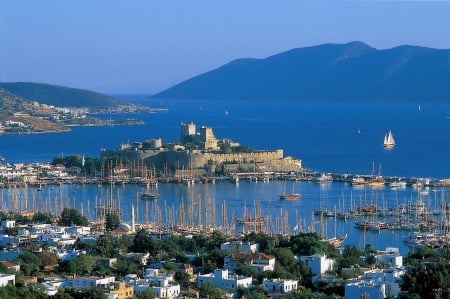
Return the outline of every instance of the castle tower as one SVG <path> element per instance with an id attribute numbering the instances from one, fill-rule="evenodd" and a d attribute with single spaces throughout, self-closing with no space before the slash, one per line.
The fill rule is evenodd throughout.
<path id="1" fill-rule="evenodd" d="M 210 149 L 214 150 L 217 149 L 217 140 L 214 136 L 212 129 L 212 128 L 207 127 L 203 126 L 201 128 L 200 135 L 200 139 L 204 146 L 204 149 Z"/>
<path id="2" fill-rule="evenodd" d="M 189 141 L 191 137 L 196 135 L 196 125 L 192 122 L 188 124 L 186 124 L 182 122 L 181 125 L 181 129 L 180 142 L 184 142 L 182 143 Z"/>

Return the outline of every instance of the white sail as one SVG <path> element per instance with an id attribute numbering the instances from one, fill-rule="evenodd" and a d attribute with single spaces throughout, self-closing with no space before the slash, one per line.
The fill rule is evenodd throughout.
<path id="1" fill-rule="evenodd" d="M 393 135 L 391 131 L 390 131 L 385 135 L 384 140 L 384 146 L 387 147 L 391 147 L 395 145 L 395 141 Z"/>

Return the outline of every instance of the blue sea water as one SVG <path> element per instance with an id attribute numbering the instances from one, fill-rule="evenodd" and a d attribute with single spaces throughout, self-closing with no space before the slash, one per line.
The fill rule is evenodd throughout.
<path id="1" fill-rule="evenodd" d="M 260 149 L 284 149 L 285 156 L 292 156 L 303 161 L 303 166 L 318 171 L 341 173 L 371 174 L 374 165 L 377 172 L 387 176 L 398 176 L 439 178 L 450 177 L 450 103 L 347 102 L 343 103 L 315 102 L 236 100 L 225 101 L 213 100 L 144 100 L 138 96 L 128 96 L 127 99 L 144 103 L 150 106 L 167 108 L 169 112 L 152 114 L 124 116 L 144 119 L 147 124 L 140 126 L 89 127 L 74 127 L 70 133 L 27 135 L 0 135 L 0 155 L 12 162 L 49 161 L 58 155 L 81 154 L 87 156 L 99 156 L 101 148 L 114 149 L 121 143 L 140 141 L 160 137 L 166 142 L 178 141 L 180 133 L 179 127 L 181 122 L 194 122 L 199 127 L 204 125 L 212 128 L 217 138 L 228 138 L 250 147 Z M 393 132 L 397 145 L 393 150 L 385 150 L 382 145 L 384 135 L 389 129 Z M 119 114 L 105 117 L 124 117 Z"/>
<path id="2" fill-rule="evenodd" d="M 199 127 L 203 125 L 213 128 L 216 138 L 228 138 L 247 146 L 258 149 L 284 149 L 284 154 L 302 160 L 303 166 L 321 172 L 371 174 L 375 164 L 375 171 L 387 176 L 450 178 L 450 103 L 349 102 L 339 103 L 321 102 L 214 100 L 148 100 L 140 96 L 125 96 L 128 100 L 147 104 L 152 107 L 167 108 L 168 112 L 140 115 L 106 115 L 102 117 L 132 117 L 144 119 L 146 123 L 140 126 L 90 127 L 74 127 L 70 133 L 27 135 L 0 135 L 0 155 L 6 158 L 6 162 L 50 162 L 54 157 L 73 154 L 99 157 L 101 148 L 114 149 L 122 143 L 131 143 L 159 137 L 168 143 L 179 139 L 181 122 L 194 122 Z M 244 205 L 254 212 L 256 201 L 260 202 L 264 215 L 269 215 L 280 227 L 287 212 L 290 230 L 301 222 L 305 227 L 320 226 L 311 219 L 311 210 L 319 207 L 338 208 L 349 207 L 352 201 L 376 202 L 391 207 L 417 199 L 419 193 L 411 188 L 394 191 L 388 188 L 379 190 L 357 190 L 343 183 L 334 183 L 326 186 L 305 182 L 296 182 L 295 189 L 302 194 L 302 199 L 295 201 L 279 201 L 277 195 L 282 192 L 283 182 L 265 183 L 242 182 L 238 185 L 227 183 L 184 185 L 160 185 L 158 191 L 161 195 L 159 201 L 147 203 L 147 208 L 136 196 L 143 188 L 139 186 L 113 186 L 114 198 L 119 198 L 124 221 L 130 221 L 131 204 L 136 204 L 139 222 L 162 220 L 166 225 L 172 211 L 178 210 L 182 202 L 186 207 L 192 202 L 201 200 L 204 211 L 197 212 L 197 220 L 206 225 L 212 222 L 221 223 L 220 206 L 225 202 L 227 206 L 228 217 L 242 217 Z M 77 186 L 64 186 L 39 192 L 35 190 L 21 190 L 17 198 L 27 198 L 28 209 L 33 203 L 35 208 L 42 209 L 49 206 L 55 208 L 68 204 L 79 209 L 83 208 L 87 216 L 91 217 L 92 207 L 110 192 L 95 185 Z M 378 250 L 388 246 L 398 246 L 404 254 L 408 249 L 401 240 L 405 232 L 384 231 L 380 233 L 362 232 L 354 229 L 351 221 L 334 223 L 332 219 L 327 219 L 326 235 L 349 233 L 346 243 L 362 247 L 366 244 L 374 244 Z M 425 200 L 428 207 L 435 207 L 439 200 L 448 201 L 448 191 L 431 193 Z M 385 150 L 382 144 L 384 135 L 389 129 L 393 132 L 397 145 L 391 150 Z M 11 207 L 12 190 L 2 192 L 2 206 Z M 201 218 L 212 211 L 214 205 L 217 214 L 212 218 Z"/>

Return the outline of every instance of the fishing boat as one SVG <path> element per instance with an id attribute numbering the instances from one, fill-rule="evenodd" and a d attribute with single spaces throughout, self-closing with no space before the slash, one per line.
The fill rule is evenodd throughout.
<path id="1" fill-rule="evenodd" d="M 384 141 L 384 147 L 387 148 L 391 148 L 395 146 L 395 141 L 393 135 L 391 131 L 389 131 L 389 132 L 385 134 Z"/>

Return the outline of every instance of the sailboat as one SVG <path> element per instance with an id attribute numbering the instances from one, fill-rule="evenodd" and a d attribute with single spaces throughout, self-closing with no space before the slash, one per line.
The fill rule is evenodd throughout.
<path id="1" fill-rule="evenodd" d="M 302 196 L 298 193 L 295 193 L 294 190 L 294 183 L 293 186 L 293 192 L 289 194 L 288 195 L 285 191 L 285 181 L 284 184 L 283 193 L 279 195 L 279 198 L 285 200 L 295 200 L 300 198 Z"/>
<path id="2" fill-rule="evenodd" d="M 393 135 L 391 131 L 389 131 L 389 132 L 385 134 L 384 141 L 384 147 L 387 148 L 393 148 L 391 147 L 395 146 L 395 141 Z"/>

